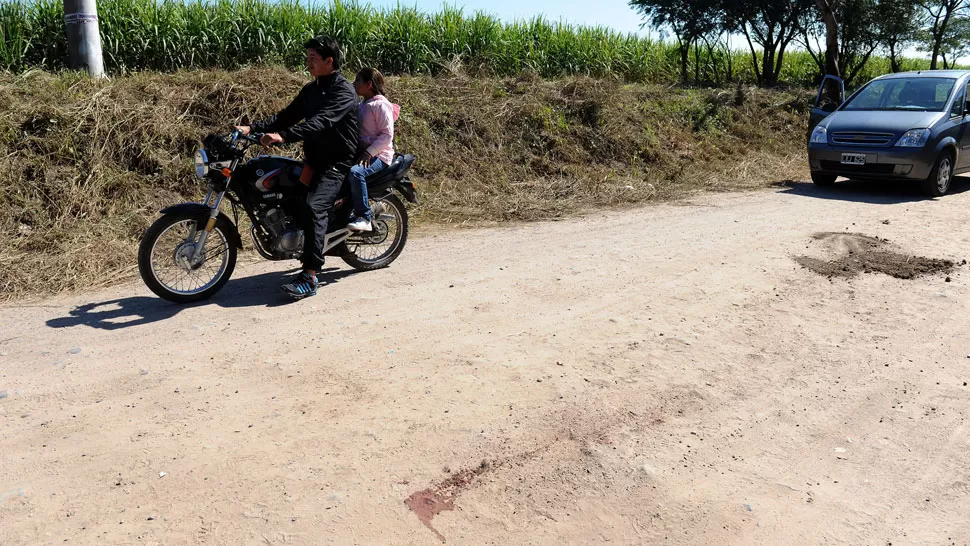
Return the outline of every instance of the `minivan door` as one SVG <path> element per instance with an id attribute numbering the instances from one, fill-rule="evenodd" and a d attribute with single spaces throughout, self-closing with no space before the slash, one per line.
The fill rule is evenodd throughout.
<path id="1" fill-rule="evenodd" d="M 958 132 L 959 149 L 956 169 L 963 170 L 970 167 L 970 83 L 962 89 L 959 90 L 951 114 L 951 119 L 958 120 L 960 124 L 959 134 Z"/>
<path id="2" fill-rule="evenodd" d="M 816 126 L 824 119 L 832 113 L 844 102 L 845 90 L 844 83 L 841 78 L 831 75 L 826 75 L 821 82 L 817 96 L 813 107 L 811 110 L 808 131 L 809 137 Z"/>

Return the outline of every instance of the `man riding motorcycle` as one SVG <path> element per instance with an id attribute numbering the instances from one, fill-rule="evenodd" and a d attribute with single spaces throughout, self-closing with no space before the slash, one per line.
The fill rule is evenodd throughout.
<path id="1" fill-rule="evenodd" d="M 316 294 L 318 288 L 317 273 L 324 265 L 324 245 L 333 204 L 353 165 L 358 145 L 357 95 L 353 85 L 340 74 L 341 55 L 339 44 L 329 36 L 318 36 L 306 42 L 307 66 L 315 81 L 304 86 L 293 102 L 275 116 L 251 125 L 236 128 L 246 136 L 252 132 L 266 133 L 260 142 L 265 146 L 303 141 L 305 162 L 302 182 L 308 186 L 305 205 L 302 216 L 305 238 L 302 256 L 303 270 L 293 281 L 281 286 L 284 292 L 295 299 L 302 299 Z"/>

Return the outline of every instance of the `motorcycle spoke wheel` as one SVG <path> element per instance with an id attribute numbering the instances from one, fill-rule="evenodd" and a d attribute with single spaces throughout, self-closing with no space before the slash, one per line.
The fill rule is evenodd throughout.
<path id="1" fill-rule="evenodd" d="M 360 262 L 367 264 L 377 264 L 393 254 L 400 242 L 405 220 L 398 208 L 381 200 L 371 202 L 373 216 L 371 232 L 359 234 L 348 239 L 346 243 L 349 250 Z"/>
<path id="2" fill-rule="evenodd" d="M 229 259 L 229 240 L 219 228 L 213 229 L 207 238 L 202 259 L 196 262 L 190 260 L 192 246 L 197 240 L 197 220 L 185 219 L 174 223 L 162 232 L 155 240 L 150 255 L 150 264 L 154 277 L 163 288 L 177 295 L 190 296 L 203 292 L 219 282 L 227 270 Z"/>

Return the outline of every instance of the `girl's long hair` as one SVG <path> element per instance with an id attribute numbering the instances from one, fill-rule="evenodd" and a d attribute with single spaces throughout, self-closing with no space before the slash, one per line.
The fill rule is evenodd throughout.
<path id="1" fill-rule="evenodd" d="M 375 68 L 369 67 L 364 67 L 356 74 L 356 81 L 363 83 L 371 83 L 375 95 L 381 95 L 386 96 L 384 87 L 385 83 L 383 74 Z"/>

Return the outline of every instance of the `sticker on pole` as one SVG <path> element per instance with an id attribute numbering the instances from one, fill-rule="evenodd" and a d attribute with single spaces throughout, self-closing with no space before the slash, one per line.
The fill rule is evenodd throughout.
<path id="1" fill-rule="evenodd" d="M 98 15 L 93 13 L 73 13 L 65 15 L 65 23 L 69 25 L 74 24 L 79 24 L 98 23 Z"/>

